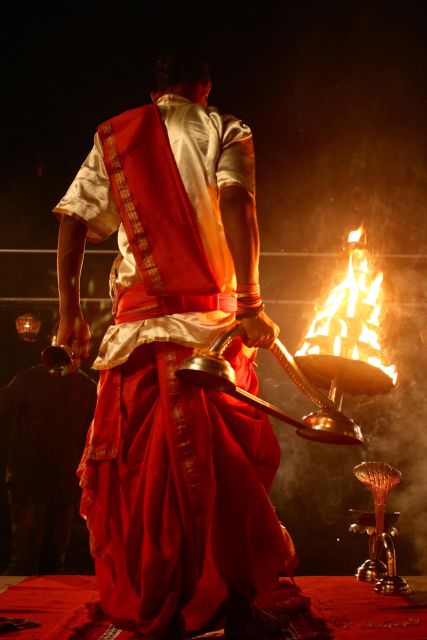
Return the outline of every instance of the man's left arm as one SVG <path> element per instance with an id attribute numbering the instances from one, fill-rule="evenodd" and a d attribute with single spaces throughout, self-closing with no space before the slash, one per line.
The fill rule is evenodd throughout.
<path id="1" fill-rule="evenodd" d="M 83 222 L 69 216 L 63 216 L 61 220 L 58 238 L 57 265 L 58 285 L 60 303 L 59 307 L 60 321 L 57 336 L 57 345 L 69 345 L 77 357 L 84 359 L 88 357 L 90 336 L 89 326 L 83 315 L 80 302 L 80 280 L 86 242 L 87 228 Z"/>

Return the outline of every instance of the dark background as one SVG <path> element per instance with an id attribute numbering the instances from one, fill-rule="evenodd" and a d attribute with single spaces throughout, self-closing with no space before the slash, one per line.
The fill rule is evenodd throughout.
<path id="1" fill-rule="evenodd" d="M 281 327 L 281 339 L 293 354 L 313 314 L 313 304 L 324 296 L 342 262 L 341 250 L 349 232 L 364 223 L 370 248 L 388 283 L 387 327 L 399 373 L 399 387 L 386 395 L 344 397 L 344 411 L 361 424 L 366 444 L 354 447 L 320 444 L 301 440 L 285 423 L 273 423 L 284 452 L 271 497 L 281 519 L 293 536 L 300 558 L 299 574 L 351 574 L 368 555 L 367 536 L 348 532 L 348 508 L 372 508 L 370 497 L 355 478 L 351 469 L 363 460 L 382 460 L 402 470 L 402 482 L 389 497 L 388 508 L 399 511 L 397 548 L 399 574 L 427 573 L 427 550 L 424 541 L 427 524 L 426 348 L 423 342 L 426 319 L 427 216 L 427 86 L 427 3 L 423 1 L 306 1 L 292 2 L 183 4 L 170 8 L 132 9 L 125 1 L 113 10 L 94 3 L 63 5 L 61 14 L 40 8 L 30 15 L 25 8 L 1 25 L 2 132 L 0 162 L 1 282 L 0 385 L 8 382 L 16 370 L 39 361 L 42 348 L 49 342 L 57 316 L 55 262 L 57 222 L 50 211 L 61 198 L 91 146 L 95 127 L 107 118 L 149 100 L 153 59 L 165 50 L 179 48 L 206 55 L 211 63 L 214 86 L 210 103 L 243 119 L 253 130 L 257 155 L 257 197 L 262 246 L 262 284 L 268 312 Z M 110 316 L 105 285 L 113 255 L 87 254 L 82 291 L 94 337 L 93 356 Z M 258 373 L 263 397 L 301 416 L 315 408 L 282 372 L 270 353 L 260 353 Z M 15 317 L 26 310 L 39 314 L 43 324 L 35 343 L 20 342 L 15 331 Z M 69 571 L 88 568 L 84 534 L 76 536 L 69 560 Z M 2 496 L 1 562 L 7 554 L 7 510 Z M 1 424 L 1 462 L 3 468 L 11 424 Z M 11 250 L 44 249 L 52 253 L 18 253 Z M 101 247 L 114 251 L 115 237 Z"/>

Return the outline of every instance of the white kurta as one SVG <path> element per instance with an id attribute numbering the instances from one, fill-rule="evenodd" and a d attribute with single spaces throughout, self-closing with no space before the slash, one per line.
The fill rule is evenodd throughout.
<path id="1" fill-rule="evenodd" d="M 220 188 L 231 185 L 239 185 L 255 196 L 255 160 L 251 133 L 249 128 L 233 116 L 219 114 L 216 108 L 206 108 L 177 95 L 167 94 L 156 101 L 166 126 L 172 150 L 186 191 L 195 211 L 204 248 L 222 292 L 229 293 L 235 290 L 234 266 L 226 240 L 219 210 L 218 199 Z M 121 259 L 117 269 L 116 284 L 122 288 L 141 283 L 141 279 L 115 203 L 104 162 L 101 141 L 96 133 L 93 147 L 66 193 L 54 210 L 56 214 L 72 216 L 84 222 L 88 228 L 88 241 L 99 242 L 118 230 L 118 243 Z M 191 347 L 208 345 L 216 335 L 229 327 L 234 321 L 234 315 L 218 311 L 204 313 L 189 312 L 110 326 L 105 335 L 93 367 L 97 369 L 107 369 L 125 362 L 134 349 L 143 343 L 160 340 L 167 340 Z"/>

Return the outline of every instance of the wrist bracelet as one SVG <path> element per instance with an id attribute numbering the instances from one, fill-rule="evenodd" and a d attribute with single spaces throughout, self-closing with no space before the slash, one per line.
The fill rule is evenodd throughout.
<path id="1" fill-rule="evenodd" d="M 247 318 L 256 317 L 263 311 L 265 307 L 264 303 L 261 303 L 261 304 L 254 308 L 246 310 L 247 311 L 238 312 L 235 316 L 237 320 L 239 320 Z"/>

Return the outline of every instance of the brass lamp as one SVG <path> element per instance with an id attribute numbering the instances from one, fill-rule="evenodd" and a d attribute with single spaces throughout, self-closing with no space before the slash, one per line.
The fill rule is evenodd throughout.
<path id="1" fill-rule="evenodd" d="M 297 428 L 297 434 L 301 437 L 319 442 L 335 444 L 362 444 L 363 437 L 359 426 L 341 413 L 333 398 L 325 395 L 320 391 L 307 379 L 283 344 L 277 338 L 270 350 L 290 378 L 320 409 L 303 419 L 291 415 L 280 408 L 238 387 L 234 370 L 222 354 L 235 337 L 245 335 L 241 325 L 237 324 L 217 337 L 207 349 L 198 349 L 188 358 L 182 362 L 176 373 L 177 377 L 184 383 L 203 388 L 225 392 L 257 408 L 289 425 Z"/>

